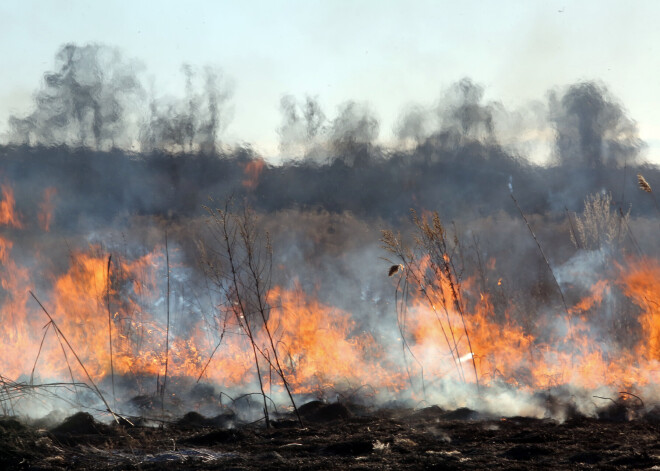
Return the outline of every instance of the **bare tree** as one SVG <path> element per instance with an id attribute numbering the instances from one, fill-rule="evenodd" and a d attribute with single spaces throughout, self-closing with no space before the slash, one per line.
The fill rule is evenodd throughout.
<path id="1" fill-rule="evenodd" d="M 185 64 L 181 67 L 186 80 L 185 97 L 169 99 L 152 99 L 149 108 L 149 116 L 143 124 L 140 134 L 141 147 L 143 151 L 164 150 L 174 152 L 202 152 L 208 154 L 215 154 L 219 134 L 226 123 L 225 103 L 230 95 L 229 86 L 223 79 L 219 70 L 209 67 L 204 69 L 201 78 L 190 65 Z"/>
<path id="2" fill-rule="evenodd" d="M 93 147 L 100 149 L 128 143 L 127 128 L 136 111 L 136 105 L 144 93 L 136 71 L 141 67 L 134 61 L 124 59 L 118 50 L 102 45 L 92 44 L 81 46 L 66 44 L 58 52 L 55 60 L 56 70 L 45 74 L 43 87 L 35 95 L 35 110 L 25 118 L 11 116 L 10 122 L 14 141 L 25 143 L 47 145 L 62 144 Z"/>

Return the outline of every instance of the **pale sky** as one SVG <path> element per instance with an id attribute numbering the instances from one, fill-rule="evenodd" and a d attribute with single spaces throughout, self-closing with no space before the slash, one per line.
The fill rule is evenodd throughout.
<path id="1" fill-rule="evenodd" d="M 31 95 L 39 86 L 44 72 L 53 69 L 55 51 L 65 43 L 101 43 L 120 48 L 125 56 L 143 62 L 159 93 L 183 94 L 182 64 L 219 66 L 233 84 L 233 118 L 222 139 L 231 143 L 251 143 L 264 154 L 277 154 L 280 97 L 285 94 L 317 96 L 327 115 L 332 117 L 341 103 L 351 99 L 367 103 L 381 122 L 380 141 L 392 140 L 392 129 L 403 108 L 411 103 L 432 104 L 447 86 L 466 76 L 485 88 L 485 99 L 499 101 L 506 109 L 515 110 L 533 100 L 545 100 L 548 90 L 583 80 L 598 80 L 605 84 L 638 124 L 642 138 L 650 144 L 646 159 L 660 161 L 660 1 L 514 1 L 312 0 L 230 1 L 177 1 L 3 0 L 0 4 L 0 131 L 5 131 L 8 115 L 30 111 Z"/>

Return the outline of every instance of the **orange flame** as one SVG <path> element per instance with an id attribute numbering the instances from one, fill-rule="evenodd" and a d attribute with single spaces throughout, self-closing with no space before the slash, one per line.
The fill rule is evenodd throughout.
<path id="1" fill-rule="evenodd" d="M 641 339 L 631 352 L 595 341 L 590 322 L 583 313 L 590 309 L 597 312 L 608 286 L 605 282 L 595 284 L 590 296 L 575 304 L 570 318 L 556 317 L 557 331 L 542 340 L 513 321 L 507 312 L 497 316 L 488 293 L 481 293 L 478 300 L 462 316 L 455 306 L 443 308 L 441 290 L 449 290 L 445 280 L 439 292 L 428 292 L 428 297 L 417 295 L 410 308 L 408 322 L 410 350 L 424 366 L 427 380 L 446 378 L 474 382 L 473 364 L 482 385 L 505 382 L 519 388 L 533 390 L 568 384 L 591 389 L 603 386 L 633 388 L 659 382 L 660 338 L 660 303 L 654 301 L 660 291 L 660 262 L 630 262 L 619 268 L 621 288 L 640 308 Z M 112 318 L 115 375 L 162 375 L 165 358 L 165 327 L 163 318 L 150 311 L 162 298 L 163 253 L 160 249 L 131 261 L 114 262 L 108 279 L 107 258 L 94 246 L 87 252 L 74 252 L 69 270 L 54 279 L 52 292 L 42 300 L 95 381 L 110 374 L 108 315 Z M 296 285 L 291 291 L 275 286 L 268 295 L 272 307 L 268 321 L 287 380 L 296 393 L 316 393 L 349 385 L 366 384 L 395 393 L 406 388 L 407 378 L 388 345 L 380 343 L 371 333 L 363 331 L 350 313 L 320 303 Z M 31 274 L 11 261 L 12 242 L 0 237 L 0 279 L 3 292 L 0 338 L 4 346 L 2 374 L 17 377 L 32 370 L 43 332 L 44 316 L 28 300 Z M 235 324 L 233 334 L 227 337 L 206 371 L 206 377 L 229 388 L 254 380 L 253 360 L 247 340 Z M 170 338 L 169 374 L 197 378 L 213 346 L 202 323 L 192 326 L 185 337 Z M 84 377 L 69 355 L 68 365 L 57 338 L 51 333 L 47 336 L 37 363 L 37 373 L 61 379 L 70 377 L 70 368 L 77 379 Z M 268 341 L 262 328 L 255 339 L 265 352 Z M 471 290 L 474 283 L 467 279 L 462 289 Z M 263 371 L 270 369 L 262 358 Z M 553 322 L 545 322 L 541 327 L 546 328 Z M 468 347 L 466 329 L 471 340 Z"/>
<path id="2" fill-rule="evenodd" d="M 660 370 L 660 303 L 652 300 L 660 295 L 660 263 L 629 261 L 631 268 L 620 267 L 619 275 L 629 297 L 644 310 L 639 320 L 643 327 L 644 334 L 634 351 L 628 351 L 610 343 L 602 343 L 596 340 L 593 326 L 599 319 L 587 319 L 582 313 L 590 309 L 600 309 L 609 286 L 607 281 L 601 280 L 592 287 L 591 294 L 578 302 L 571 310 L 571 318 L 559 314 L 542 325 L 547 330 L 542 340 L 513 321 L 507 313 L 497 317 L 488 294 L 482 292 L 470 310 L 461 312 L 451 303 L 447 304 L 450 292 L 449 281 L 444 278 L 435 291 L 426 288 L 424 293 L 414 297 L 409 324 L 413 341 L 412 350 L 417 358 L 422 358 L 431 375 L 442 378 L 452 377 L 470 382 L 475 382 L 472 359 L 481 383 L 505 382 L 523 389 L 544 389 L 568 384 L 582 388 L 592 389 L 603 386 L 631 389 L 658 382 Z M 463 283 L 463 292 L 473 291 L 474 281 L 469 279 Z"/>
<path id="3" fill-rule="evenodd" d="M 638 320 L 642 328 L 642 339 L 636 347 L 636 354 L 648 362 L 655 362 L 655 372 L 657 376 L 660 359 L 660 261 L 647 259 L 637 260 L 630 259 L 628 265 L 632 268 L 625 274 L 620 282 L 633 302 L 641 308 L 642 312 Z"/>
<path id="4" fill-rule="evenodd" d="M 556 315 L 532 316 L 531 325 L 522 325 L 512 308 L 494 308 L 494 293 L 480 292 L 476 279 L 468 278 L 461 282 L 462 299 L 453 300 L 456 286 L 441 272 L 436 283 L 410 293 L 410 304 L 402 331 L 407 350 L 424 369 L 424 380 L 430 383 L 445 379 L 490 385 L 503 383 L 528 391 L 567 385 L 588 389 L 608 386 L 630 390 L 660 383 L 660 261 L 630 258 L 615 266 L 590 288 L 584 297 Z M 96 246 L 72 252 L 70 266 L 59 273 L 43 274 L 12 259 L 15 243 L 0 235 L 0 342 L 3 346 L 0 374 L 15 378 L 29 374 L 35 365 L 37 374 L 56 379 L 85 379 L 82 372 L 49 326 L 44 338 L 45 317 L 27 293 L 35 290 L 95 381 L 110 375 L 111 364 L 116 375 L 138 376 L 164 374 L 166 325 L 162 307 L 167 295 L 164 282 L 166 262 L 163 247 L 135 258 L 115 258 L 109 264 L 108 255 Z M 352 313 L 324 304 L 295 284 L 291 290 L 275 285 L 268 294 L 268 325 L 278 352 L 273 352 L 265 328 L 256 321 L 255 342 L 268 358 L 259 358 L 260 366 L 274 386 L 282 384 L 271 367 L 276 353 L 294 393 L 321 393 L 328 390 L 367 384 L 376 389 L 398 393 L 408 388 L 415 366 L 404 365 L 401 345 L 366 330 Z M 218 342 L 223 323 L 216 319 L 212 322 L 190 321 L 184 333 L 173 330 L 169 339 L 168 372 L 171 376 L 197 378 Z M 248 340 L 237 322 L 229 322 L 221 344 L 205 372 L 206 378 L 228 388 L 243 386 L 255 380 L 254 358 Z M 607 314 L 606 305 L 614 290 L 631 302 L 638 327 L 625 342 L 614 342 L 606 333 L 607 315 L 624 315 L 619 312 Z M 21 229 L 22 224 L 14 210 L 13 191 L 2 186 L 0 223 Z M 52 201 L 55 191 L 44 191 L 44 201 Z M 108 319 L 113 333 L 111 361 Z M 422 261 L 422 271 L 428 268 L 429 259 Z M 494 259 L 486 267 L 495 270 Z M 497 293 L 504 291 L 499 279 Z"/>
<path id="5" fill-rule="evenodd" d="M 242 185 L 249 190 L 253 190 L 257 187 L 259 182 L 259 178 L 263 170 L 265 165 L 265 161 L 261 158 L 257 158 L 246 163 L 244 167 L 244 172 L 245 178 L 242 182 Z"/>
<path id="6" fill-rule="evenodd" d="M 380 364 L 378 360 L 384 358 L 382 346 L 377 345 L 373 337 L 368 332 L 358 332 L 356 323 L 349 313 L 322 304 L 306 295 L 298 285 L 292 290 L 284 290 L 278 287 L 274 288 L 270 295 L 276 307 L 268 321 L 277 327 L 275 332 L 282 347 L 280 355 L 287 360 L 287 370 L 290 374 L 292 384 L 296 392 L 310 392 L 327 390 L 342 384 L 374 384 L 392 389 L 399 389 L 402 377 L 398 374 L 390 375 L 385 364 Z"/>
<path id="7" fill-rule="evenodd" d="M 38 221 L 40 226 L 45 232 L 49 231 L 53 219 L 54 205 L 54 198 L 57 192 L 57 189 L 53 187 L 49 187 L 44 190 L 42 202 L 39 205 Z"/>
<path id="8" fill-rule="evenodd" d="M 19 229 L 23 227 L 23 225 L 18 215 L 15 210 L 15 203 L 13 189 L 8 186 L 1 186 L 2 196 L 2 201 L 0 201 L 0 225 L 6 225 Z"/>

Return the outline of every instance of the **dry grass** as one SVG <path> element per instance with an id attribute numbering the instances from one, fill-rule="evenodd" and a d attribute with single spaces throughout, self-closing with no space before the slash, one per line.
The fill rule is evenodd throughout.
<path id="1" fill-rule="evenodd" d="M 572 241 L 576 246 L 591 250 L 617 245 L 623 241 L 627 234 L 630 211 L 621 214 L 613 207 L 611 194 L 596 193 L 585 198 L 585 206 L 582 215 L 575 215 L 575 222 L 576 234 L 571 234 Z"/>
<path id="2" fill-rule="evenodd" d="M 429 217 L 421 217 L 411 209 L 412 219 L 416 229 L 413 246 L 408 246 L 399 235 L 389 230 L 383 231 L 381 239 L 384 249 L 395 256 L 396 261 L 389 261 L 393 264 L 389 270 L 389 276 L 401 273 L 396 289 L 396 298 L 398 322 L 405 357 L 405 351 L 417 362 L 421 369 L 423 379 L 423 366 L 414 356 L 406 341 L 406 331 L 407 299 L 411 291 L 420 291 L 435 315 L 459 377 L 466 382 L 466 374 L 460 359 L 466 352 L 461 349 L 472 355 L 473 351 L 465 318 L 465 305 L 461 284 L 461 272 L 453 262 L 459 245 L 457 237 L 449 238 L 437 212 L 432 213 Z M 472 363 L 476 383 L 479 387 L 479 379 L 473 355 Z M 461 322 L 452 321 L 452 312 L 458 314 Z M 462 337 L 468 345 L 460 345 Z"/>
<path id="3" fill-rule="evenodd" d="M 644 191 L 648 193 L 652 193 L 652 189 L 650 185 L 643 176 L 644 175 L 638 174 L 637 176 L 639 187 Z"/>
<path id="4" fill-rule="evenodd" d="M 264 417 L 267 427 L 271 427 L 267 402 L 271 399 L 265 393 L 265 382 L 267 370 L 261 363 L 262 359 L 271 371 L 275 371 L 287 393 L 294 411 L 302 427 L 302 422 L 293 395 L 277 346 L 278 342 L 274 337 L 273 329 L 269 322 L 270 303 L 268 298 L 272 279 L 272 259 L 273 253 L 269 234 L 260 232 L 258 218 L 255 212 L 245 204 L 240 211 L 234 211 L 231 200 L 226 200 L 224 209 L 206 208 L 209 215 L 208 228 L 216 244 L 216 247 L 205 247 L 201 241 L 199 247 L 203 265 L 207 275 L 223 295 L 229 308 L 223 315 L 232 315 L 249 340 L 252 349 L 257 376 L 264 405 Z M 267 344 L 263 345 L 258 341 L 256 335 L 261 330 L 265 333 Z"/>

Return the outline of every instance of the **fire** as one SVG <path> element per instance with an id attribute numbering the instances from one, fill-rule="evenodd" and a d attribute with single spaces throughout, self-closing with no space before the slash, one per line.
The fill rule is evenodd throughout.
<path id="1" fill-rule="evenodd" d="M 489 292 L 475 276 L 458 282 L 441 270 L 435 273 L 436 280 L 411 290 L 398 342 L 369 330 L 356 315 L 323 303 L 296 283 L 289 289 L 274 285 L 267 294 L 268 332 L 257 317 L 254 339 L 260 353 L 259 366 L 268 388 L 283 385 L 273 368 L 276 354 L 293 393 L 322 394 L 326 391 L 365 385 L 396 395 L 404 392 L 422 380 L 430 385 L 447 380 L 490 386 L 503 384 L 530 392 L 566 385 L 591 390 L 604 386 L 630 391 L 660 382 L 660 261 L 630 257 L 600 276 L 585 295 L 563 311 L 541 316 L 530 325 L 521 325 L 514 305 L 496 309 L 492 300 L 503 293 L 502 278 L 495 276 L 496 293 Z M 68 268 L 42 271 L 37 263 L 14 260 L 15 242 L 0 235 L 0 340 L 3 346 L 0 373 L 15 379 L 33 372 L 44 379 L 84 381 L 86 377 L 28 292 L 35 291 L 93 380 L 100 381 L 112 374 L 130 378 L 162 378 L 166 361 L 170 377 L 203 378 L 227 388 L 243 388 L 255 383 L 256 370 L 251 345 L 238 321 L 215 314 L 212 321 L 173 301 L 182 294 L 167 294 L 168 276 L 165 248 L 158 246 L 133 257 L 112 255 L 97 245 L 71 251 Z M 615 293 L 631 303 L 626 315 L 634 315 L 639 329 L 623 342 L 607 336 L 608 316 L 624 315 L 617 311 L 608 313 L 608 301 Z M 16 212 L 12 189 L 3 186 L 0 224 L 21 230 L 23 224 Z M 41 209 L 51 215 L 54 190 L 46 189 Z M 164 309 L 172 302 L 173 318 L 168 328 Z M 41 226 L 47 229 L 52 216 L 39 216 Z M 415 270 L 407 267 L 396 276 L 415 276 Z M 429 270 L 429 258 L 422 260 L 420 271 Z M 485 267 L 494 272 L 494 258 Z"/>
<path id="2" fill-rule="evenodd" d="M 294 393 L 309 393 L 322 394 L 326 391 L 339 387 L 360 386 L 366 382 L 391 389 L 400 387 L 400 375 L 394 375 L 377 359 L 385 357 L 383 349 L 370 334 L 357 329 L 357 324 L 350 314 L 333 307 L 324 305 L 308 295 L 297 284 L 290 290 L 275 286 L 267 296 L 271 305 L 268 321 L 269 329 L 274 340 L 285 377 Z M 234 329 L 234 334 L 229 338 L 213 360 L 206 374 L 206 378 L 228 386 L 238 386 L 254 380 L 255 370 L 247 338 Z M 265 329 L 261 328 L 255 336 L 255 342 L 274 365 L 274 354 L 269 349 L 269 342 Z M 281 387 L 281 382 L 265 358 L 260 363 L 262 370 L 268 372 L 268 382 Z"/>
<path id="3" fill-rule="evenodd" d="M 24 227 L 18 215 L 15 210 L 15 201 L 12 187 L 6 186 L 1 186 L 0 189 L 2 193 L 2 199 L 0 202 L 0 225 L 6 225 L 10 227 L 19 228 Z"/>
<path id="4" fill-rule="evenodd" d="M 35 327 L 37 333 L 44 323 L 28 325 L 26 317 L 26 300 L 31 287 L 28 270 L 15 264 L 11 258 L 12 242 L 0 236 L 0 285 L 3 294 L 0 306 L 0 337 L 3 348 L 3 363 L 2 367 L 3 375 L 16 378 L 30 371 L 31 367 L 29 360 L 26 356 L 26 349 L 34 349 L 34 338 L 30 330 Z"/>
<path id="5" fill-rule="evenodd" d="M 568 385 L 591 390 L 603 386 L 629 390 L 657 383 L 660 364 L 660 303 L 653 300 L 660 291 L 660 264 L 630 260 L 626 266 L 620 266 L 617 274 L 627 296 L 645 310 L 639 318 L 644 333 L 633 351 L 628 351 L 611 342 L 598 341 L 593 328 L 600 323 L 598 317 L 590 319 L 584 313 L 589 310 L 600 312 L 606 294 L 610 288 L 610 282 L 602 280 L 594 284 L 589 295 L 583 298 L 572 307 L 569 314 L 559 313 L 533 331 L 527 331 L 513 320 L 509 312 L 497 317 L 488 293 L 481 293 L 468 309 L 460 310 L 451 302 L 449 280 L 442 278 L 440 285 L 432 289 L 426 288 L 415 296 L 408 320 L 415 357 L 422 358 L 429 373 L 437 378 L 453 378 L 460 381 L 475 382 L 478 377 L 480 384 L 507 383 L 520 389 L 539 390 Z M 463 282 L 463 293 L 476 292 L 474 278 Z"/>
<path id="6" fill-rule="evenodd" d="M 257 158 L 246 163 L 244 167 L 244 172 L 245 178 L 242 182 L 242 185 L 249 190 L 253 190 L 258 186 L 259 178 L 263 170 L 265 165 L 265 161 L 261 158 Z"/>
<path id="7" fill-rule="evenodd" d="M 507 383 L 518 388 L 537 390 L 568 384 L 591 389 L 606 385 L 629 389 L 658 381 L 660 350 L 660 304 L 653 299 L 660 290 L 660 262 L 631 262 L 619 268 L 619 285 L 643 311 L 639 318 L 642 336 L 634 351 L 611 351 L 593 339 L 591 324 L 582 313 L 598 308 L 609 285 L 597 282 L 590 295 L 572 307 L 570 319 L 557 315 L 558 331 L 541 339 L 514 322 L 507 312 L 497 317 L 488 293 L 483 293 L 462 315 L 454 306 L 443 308 L 442 291 L 417 295 L 410 306 L 408 323 L 410 350 L 424 366 L 427 380 L 448 379 L 484 384 Z M 112 367 L 116 376 L 163 375 L 165 359 L 165 320 L 152 310 L 163 298 L 163 248 L 134 259 L 112 262 L 108 271 L 108 258 L 95 246 L 86 251 L 73 253 L 68 271 L 53 279 L 52 290 L 42 298 L 48 310 L 96 382 L 109 375 Z M 267 296 L 271 305 L 268 321 L 287 380 L 295 393 L 318 393 L 335 388 L 366 384 L 395 393 L 406 388 L 408 381 L 389 344 L 381 344 L 371 333 L 363 331 L 350 313 L 320 303 L 297 285 L 290 289 L 274 286 Z M 0 237 L 1 277 L 3 292 L 1 337 L 5 350 L 2 367 L 3 374 L 18 377 L 33 370 L 46 319 L 29 301 L 30 273 L 11 260 L 12 242 Z M 253 382 L 255 370 L 248 342 L 234 324 L 203 376 L 229 388 Z M 206 326 L 199 323 L 192 326 L 187 336 L 170 338 L 169 375 L 197 378 L 212 349 Z M 71 376 L 82 380 L 84 376 L 69 354 L 65 359 L 60 342 L 52 331 L 47 334 L 36 364 L 37 374 L 63 380 Z M 258 330 L 256 341 L 265 353 L 269 350 L 265 329 Z M 109 345 L 108 316 L 113 330 L 113 357 L 111 361 Z M 467 279 L 462 290 L 471 291 L 474 283 Z M 282 383 L 270 370 L 270 380 L 274 385 Z M 262 371 L 269 371 L 267 360 L 261 359 Z M 445 280 L 442 290 L 449 290 Z"/>
<path id="8" fill-rule="evenodd" d="M 306 295 L 297 285 L 291 290 L 284 290 L 279 287 L 274 288 L 270 295 L 275 307 L 268 322 L 277 327 L 275 333 L 282 348 L 281 355 L 287 359 L 287 369 L 292 379 L 295 392 L 310 392 L 331 389 L 342 383 L 357 385 L 367 383 L 397 389 L 401 378 L 397 375 L 391 376 L 383 364 L 379 364 L 379 359 L 383 359 L 383 347 L 378 345 L 369 333 L 357 331 L 357 325 L 349 313 L 322 304 Z"/>
<path id="9" fill-rule="evenodd" d="M 629 260 L 628 265 L 630 269 L 620 281 L 626 292 L 636 305 L 640 307 L 642 312 L 638 319 L 642 329 L 642 341 L 637 345 L 635 353 L 641 358 L 650 363 L 655 365 L 654 369 L 656 378 L 660 377 L 659 371 L 660 365 L 660 262 L 656 260 L 642 259 L 644 260 Z"/>
<path id="10" fill-rule="evenodd" d="M 54 198 L 57 193 L 57 189 L 53 187 L 49 187 L 44 190 L 42 202 L 40 203 L 38 217 L 39 225 L 45 232 L 49 231 L 53 220 L 54 204 Z"/>

